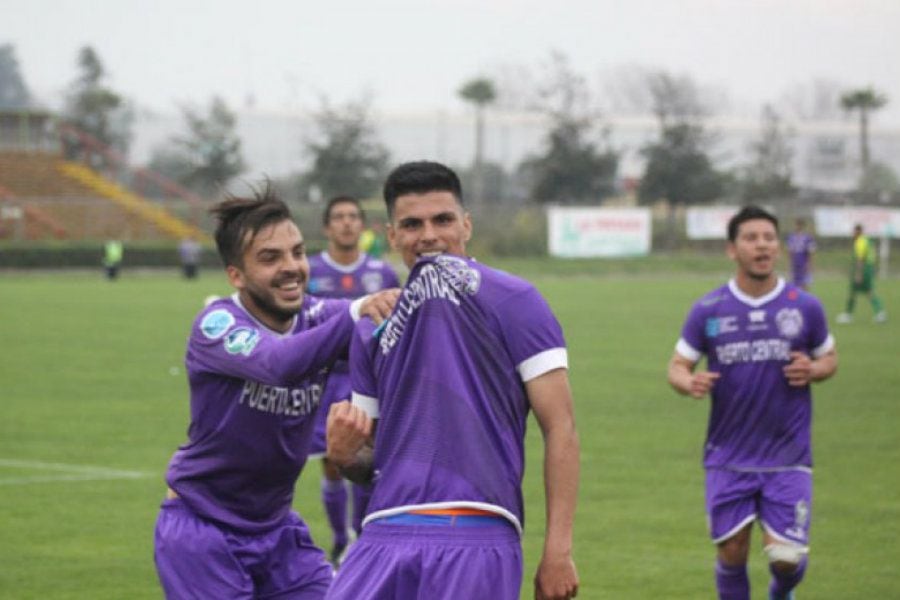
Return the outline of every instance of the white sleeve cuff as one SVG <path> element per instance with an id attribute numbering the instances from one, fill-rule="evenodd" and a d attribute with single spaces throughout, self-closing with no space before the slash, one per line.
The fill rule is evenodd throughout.
<path id="1" fill-rule="evenodd" d="M 686 341 L 682 338 L 680 338 L 675 347 L 676 352 L 683 357 L 693 362 L 699 361 L 702 356 L 702 353 L 694 348 Z"/>
<path id="2" fill-rule="evenodd" d="M 832 350 L 835 346 L 835 342 L 833 336 L 829 333 L 825 341 L 821 345 L 816 348 L 812 350 L 812 354 L 813 358 L 818 358 Z"/>
<path id="3" fill-rule="evenodd" d="M 355 323 L 360 319 L 360 309 L 362 304 L 369 296 L 364 296 L 355 300 L 350 304 L 349 309 L 351 317 Z"/>
<path id="4" fill-rule="evenodd" d="M 568 368 L 567 352 L 567 348 L 554 348 L 539 353 L 521 362 L 516 368 L 523 382 L 526 382 L 536 378 L 550 371 L 560 368 Z"/>
<path id="5" fill-rule="evenodd" d="M 351 400 L 352 405 L 360 407 L 370 418 L 375 419 L 379 418 L 379 402 L 377 398 L 372 397 L 357 393 L 352 391 Z"/>

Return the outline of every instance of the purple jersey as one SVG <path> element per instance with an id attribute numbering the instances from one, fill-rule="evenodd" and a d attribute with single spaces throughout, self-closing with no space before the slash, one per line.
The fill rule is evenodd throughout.
<path id="1" fill-rule="evenodd" d="M 790 362 L 790 352 L 801 351 L 815 358 L 831 350 L 834 344 L 822 306 L 814 296 L 779 278 L 776 288 L 764 297 L 754 298 L 740 292 L 734 280 L 708 294 L 695 304 L 689 314 L 676 347 L 677 354 L 696 362 L 706 354 L 708 369 L 721 375 L 712 388 L 712 399 L 703 464 L 708 468 L 763 469 L 810 466 L 811 392 L 809 386 L 790 387 L 781 369 Z"/>
<path id="2" fill-rule="evenodd" d="M 230 298 L 220 299 L 203 310 L 195 320 L 187 348 L 186 365 L 189 380 L 191 421 L 188 431 L 188 442 L 177 450 L 169 465 L 166 482 L 196 515 L 246 533 L 260 533 L 277 525 L 289 513 L 296 479 L 305 463 L 316 412 L 329 366 L 346 352 L 354 329 L 348 301 L 316 299 L 307 295 L 289 333 L 275 333 L 253 318 L 241 305 L 236 294 Z"/>
<path id="3" fill-rule="evenodd" d="M 787 245 L 790 256 L 792 271 L 794 275 L 795 283 L 803 283 L 808 267 L 810 256 L 816 251 L 816 243 L 814 239 L 810 234 L 803 232 L 792 232 L 787 239 Z"/>
<path id="4" fill-rule="evenodd" d="M 364 253 L 360 254 L 359 259 L 352 265 L 343 265 L 336 263 L 325 251 L 309 257 L 310 271 L 310 279 L 307 286 L 310 293 L 318 296 L 332 298 L 356 298 L 388 288 L 400 286 L 397 275 L 389 264 L 382 260 L 370 257 Z"/>
<path id="5" fill-rule="evenodd" d="M 340 298 L 356 298 L 391 287 L 399 287 L 399 281 L 393 268 L 385 261 L 373 258 L 362 252 L 356 263 L 349 265 L 342 265 L 335 262 L 326 251 L 309 257 L 310 268 L 309 291 L 321 297 Z M 349 399 L 351 390 L 348 363 L 342 360 L 334 364 L 322 398 L 322 404 L 311 449 L 314 455 L 324 454 L 326 447 L 326 423 L 329 405 L 335 402 Z"/>
<path id="6" fill-rule="evenodd" d="M 360 320 L 351 345 L 351 374 L 354 402 L 378 420 L 374 454 L 376 472 L 374 489 L 365 522 L 411 509 L 458 507 L 480 508 L 506 517 L 520 531 L 523 518 L 521 484 L 524 467 L 523 447 L 529 403 L 523 383 L 568 364 L 562 330 L 544 299 L 530 283 L 464 258 L 444 255 L 422 259 L 415 265 L 393 313 L 376 338 L 372 321 Z"/>

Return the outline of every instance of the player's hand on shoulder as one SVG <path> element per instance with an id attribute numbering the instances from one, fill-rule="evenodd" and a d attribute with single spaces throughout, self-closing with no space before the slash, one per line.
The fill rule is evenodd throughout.
<path id="1" fill-rule="evenodd" d="M 790 362 L 783 368 L 783 372 L 790 386 L 801 387 L 810 383 L 812 374 L 812 361 L 808 355 L 802 352 L 796 351 L 790 354 Z"/>
<path id="2" fill-rule="evenodd" d="M 379 324 L 390 316 L 399 297 L 400 292 L 400 288 L 392 288 L 368 295 L 363 301 L 360 307 L 360 315 L 370 317 L 377 324 Z"/>
<path id="3" fill-rule="evenodd" d="M 359 407 L 346 400 L 332 404 L 330 408 L 326 423 L 326 458 L 339 466 L 347 466 L 354 462 L 358 453 L 372 433 L 373 420 Z"/>
<path id="4" fill-rule="evenodd" d="M 578 577 L 574 562 L 570 555 L 549 556 L 545 554 L 542 558 L 534 579 L 536 600 L 563 600 L 576 597 L 579 585 Z"/>
<path id="5" fill-rule="evenodd" d="M 718 372 L 699 371 L 692 374 L 690 385 L 689 393 L 692 397 L 700 399 L 705 397 L 711 390 L 713 386 L 720 376 Z"/>

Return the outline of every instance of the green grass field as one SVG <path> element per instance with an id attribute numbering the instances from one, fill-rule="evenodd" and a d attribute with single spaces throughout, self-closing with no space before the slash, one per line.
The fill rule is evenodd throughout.
<path id="1" fill-rule="evenodd" d="M 182 357 L 190 323 L 206 294 L 228 292 L 224 277 L 209 271 L 192 284 L 163 273 L 127 273 L 113 285 L 93 273 L 0 274 L 0 386 L 0 598 L 140 599 L 161 597 L 152 561 L 153 524 L 164 489 L 162 476 L 171 453 L 184 439 L 189 414 Z M 606 274 L 545 261 L 508 264 L 529 274 L 550 300 L 567 333 L 582 452 L 582 478 L 574 549 L 582 583 L 580 599 L 696 599 L 713 597 L 713 552 L 705 531 L 700 453 L 708 403 L 677 396 L 665 383 L 665 368 L 690 302 L 724 279 L 730 268 L 723 257 L 719 268 L 696 274 L 682 261 L 639 270 L 640 275 Z M 860 302 L 856 324 L 835 327 L 841 367 L 835 380 L 816 386 L 814 444 L 816 465 L 811 564 L 797 598 L 896 598 L 900 557 L 900 401 L 900 279 L 880 282 L 880 292 L 894 319 L 883 326 L 870 323 L 871 307 Z M 531 423 L 525 491 L 527 500 L 525 597 L 531 597 L 531 581 L 542 544 L 543 512 L 539 432 Z M 329 538 L 318 496 L 320 466 L 312 462 L 298 483 L 295 507 L 308 520 L 316 540 L 327 546 Z M 816 288 L 832 318 L 844 303 L 845 280 L 833 275 L 822 277 Z M 755 598 L 764 598 L 768 571 L 755 536 L 750 568 Z"/>

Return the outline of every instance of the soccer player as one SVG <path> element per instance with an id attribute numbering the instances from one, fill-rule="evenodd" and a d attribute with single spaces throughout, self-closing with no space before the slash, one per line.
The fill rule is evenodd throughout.
<path id="1" fill-rule="evenodd" d="M 390 265 L 382 260 L 373 258 L 360 250 L 359 241 L 365 222 L 365 215 L 358 201 L 348 196 L 337 196 L 327 203 L 323 216 L 323 226 L 328 245 L 326 250 L 309 258 L 310 276 L 308 292 L 322 297 L 337 298 L 356 298 L 382 289 L 398 287 L 399 282 L 396 274 Z M 348 495 L 343 478 L 338 469 L 323 456 L 323 477 L 321 485 L 322 502 L 332 531 L 331 561 L 336 567 L 349 542 L 347 527 L 347 509 Z M 350 398 L 350 380 L 348 363 L 342 360 L 334 365 L 323 393 L 321 407 L 318 413 L 311 455 L 325 455 L 325 425 L 329 407 L 332 402 Z M 353 484 L 353 511 L 352 526 L 357 535 L 361 532 L 361 524 L 370 490 L 370 485 Z"/>
<path id="2" fill-rule="evenodd" d="M 706 472 L 706 507 L 711 537 L 717 547 L 716 584 L 721 599 L 749 600 L 750 594 L 747 565 L 753 521 L 760 521 L 764 548 L 772 576 L 768 597 L 779 600 L 789 598 L 806 571 L 812 495 L 811 422 L 811 383 L 831 378 L 837 367 L 836 347 L 820 302 L 812 295 L 778 277 L 774 270 L 779 251 L 778 224 L 776 218 L 759 207 L 743 207 L 729 222 L 727 252 L 738 268 L 733 280 L 702 297 L 690 311 L 668 367 L 668 380 L 676 391 L 699 399 L 711 394 L 712 401 L 703 459 Z M 707 370 L 695 369 L 702 356 L 706 356 Z"/>
<path id="3" fill-rule="evenodd" d="M 808 290 L 812 280 L 813 257 L 816 250 L 816 242 L 812 235 L 805 231 L 805 220 L 799 217 L 795 222 L 795 231 L 790 234 L 787 239 L 787 245 L 789 251 L 793 284 L 803 289 Z"/>
<path id="4" fill-rule="evenodd" d="M 851 265 L 849 295 L 847 300 L 845 312 L 839 314 L 836 321 L 843 324 L 852 322 L 852 315 L 855 305 L 856 293 L 862 293 L 868 296 L 874 313 L 874 322 L 886 322 L 887 314 L 874 290 L 875 272 L 877 257 L 875 246 L 872 240 L 863 233 L 863 228 L 861 224 L 855 224 L 853 232 L 853 255 Z"/>
<path id="5" fill-rule="evenodd" d="M 306 525 L 291 509 L 295 482 L 305 462 L 320 396 L 330 365 L 348 350 L 355 316 L 366 314 L 378 321 L 389 313 L 398 290 L 383 292 L 354 301 L 316 299 L 303 293 L 309 274 L 303 239 L 286 206 L 268 189 L 251 199 L 230 199 L 213 209 L 219 223 L 214 237 L 229 280 L 237 293 L 206 305 L 194 322 L 186 353 L 191 418 L 187 442 L 174 453 L 165 478 L 169 488 L 156 523 L 154 556 L 161 583 L 167 598 L 322 598 L 333 576 L 323 552 L 312 544 Z"/>
<path id="6" fill-rule="evenodd" d="M 383 189 L 389 216 L 388 240 L 412 271 L 394 312 L 382 329 L 361 319 L 351 346 L 352 402 L 332 405 L 328 428 L 328 456 L 349 476 L 373 479 L 374 487 L 361 535 L 348 554 L 329 593 L 329 598 L 358 600 L 382 598 L 471 598 L 518 599 L 522 575 L 521 534 L 524 516 L 521 485 L 524 467 L 524 437 L 528 411 L 533 410 L 545 442 L 544 469 L 547 523 L 543 555 L 534 580 L 537 598 L 571 598 L 577 592 L 578 580 L 572 556 L 572 531 L 579 474 L 579 453 L 567 369 L 567 353 L 561 328 L 544 299 L 529 282 L 490 268 L 465 255 L 472 228 L 456 173 L 441 164 L 426 161 L 402 164 L 390 174 Z"/>

